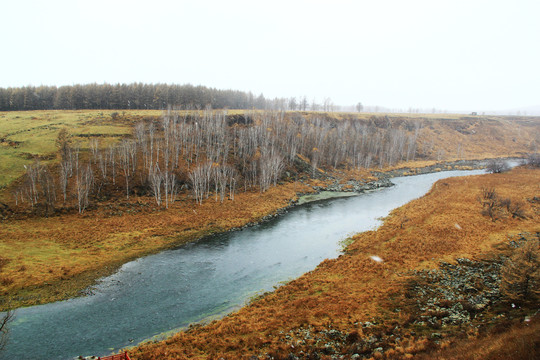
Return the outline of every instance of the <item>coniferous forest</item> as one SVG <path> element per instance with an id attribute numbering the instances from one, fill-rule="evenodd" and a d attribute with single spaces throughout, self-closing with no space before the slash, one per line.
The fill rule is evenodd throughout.
<path id="1" fill-rule="evenodd" d="M 66 86 L 31 86 L 11 88 L 0 88 L 0 111 L 69 109 L 164 109 L 170 104 L 193 108 L 203 108 L 209 105 L 213 108 L 255 109 L 263 109 L 267 107 L 278 107 L 287 101 L 283 99 L 276 99 L 269 101 L 261 94 L 257 96 L 251 93 L 234 90 L 222 90 L 201 86 L 194 86 L 189 84 L 181 85 L 132 83 L 128 84 L 78 84 Z M 307 106 L 307 102 L 304 98 L 304 111 Z"/>

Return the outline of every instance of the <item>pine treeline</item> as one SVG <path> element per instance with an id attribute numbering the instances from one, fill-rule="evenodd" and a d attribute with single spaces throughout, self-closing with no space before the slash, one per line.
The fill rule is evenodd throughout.
<path id="1" fill-rule="evenodd" d="M 404 128 L 393 128 L 390 123 L 380 127 L 374 122 L 362 122 L 357 119 L 334 120 L 323 117 L 306 118 L 297 113 L 287 114 L 282 111 L 248 111 L 243 115 L 227 116 L 226 111 L 214 111 L 209 108 L 203 111 L 173 111 L 170 107 L 158 121 L 148 119 L 134 125 L 132 135 L 106 147 L 100 146 L 98 137 L 89 139 L 88 151 L 80 151 L 80 144 L 72 144 L 66 131 L 62 129 L 57 138 L 60 160 L 58 164 L 48 168 L 37 163 L 27 167 L 26 176 L 13 194 L 17 203 L 23 202 L 33 207 L 40 204 L 48 213 L 57 206 L 76 206 L 82 214 L 93 199 L 98 199 L 121 188 L 125 197 L 129 198 L 133 193 L 151 195 L 158 206 L 168 206 L 176 200 L 178 192 L 185 188 L 189 189 L 194 199 L 200 204 L 212 196 L 216 201 L 233 200 L 236 192 L 254 190 L 264 192 L 277 184 L 286 168 L 294 172 L 298 155 L 308 159 L 314 172 L 318 167 L 330 170 L 340 167 L 359 168 L 381 167 L 416 158 L 416 145 L 420 127 Z"/>
<path id="2" fill-rule="evenodd" d="M 174 104 L 184 107 L 203 109 L 207 106 L 221 109 L 225 108 L 244 109 L 264 109 L 272 102 L 283 102 L 285 99 L 275 99 L 270 102 L 265 99 L 263 95 L 255 96 L 251 93 L 233 90 L 220 90 L 203 86 L 183 85 L 155 84 L 131 83 L 133 84 L 94 84 L 63 86 L 59 87 L 53 86 L 30 86 L 15 88 L 0 88 L 0 111 L 43 110 L 60 109 L 64 110 L 91 109 L 166 109 L 168 104 Z"/>

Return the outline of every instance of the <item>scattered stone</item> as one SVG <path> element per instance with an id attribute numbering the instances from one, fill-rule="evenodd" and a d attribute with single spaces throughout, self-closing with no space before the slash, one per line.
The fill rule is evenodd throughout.
<path id="1" fill-rule="evenodd" d="M 504 259 L 500 258 L 496 261 L 475 261 L 465 258 L 458 258 L 455 264 L 441 262 L 439 268 L 413 272 L 418 279 L 417 283 L 409 291 L 415 296 L 418 310 L 422 314 L 413 322 L 417 325 L 435 328 L 448 325 L 460 325 L 469 323 L 477 314 L 486 310 L 493 301 L 499 300 L 501 296 L 499 291 L 500 277 L 500 270 Z"/>

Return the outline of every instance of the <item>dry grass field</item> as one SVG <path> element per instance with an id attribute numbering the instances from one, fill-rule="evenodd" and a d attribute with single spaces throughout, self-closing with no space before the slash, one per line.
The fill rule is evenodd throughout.
<path id="1" fill-rule="evenodd" d="M 151 198 L 133 198 L 129 201 L 101 204 L 95 209 L 83 216 L 75 213 L 45 218 L 34 218 L 4 222 L 0 228 L 0 255 L 5 264 L 0 275 L 0 298 L 17 306 L 37 304 L 77 296 L 79 291 L 92 284 L 96 277 L 109 273 L 125 262 L 144 255 L 191 241 L 212 233 L 221 232 L 253 222 L 288 205 L 290 200 L 296 198 L 296 192 L 311 191 L 304 184 L 289 183 L 279 187 L 273 188 L 263 194 L 256 192 L 239 193 L 233 201 L 220 202 L 209 201 L 200 206 L 185 195 L 183 199 L 174 203 L 167 209 L 156 208 Z"/>
<path id="2" fill-rule="evenodd" d="M 194 239 L 211 232 L 222 231 L 257 220 L 288 204 L 300 192 L 311 191 L 305 184 L 290 182 L 279 186 L 266 194 L 255 192 L 240 193 L 234 202 L 216 203 L 210 202 L 198 207 L 186 190 L 180 194 L 179 200 L 168 210 L 155 206 L 150 196 L 132 196 L 129 200 L 122 198 L 98 202 L 83 215 L 63 211 L 49 218 L 31 216 L 15 219 L 4 219 L 0 228 L 0 244 L 2 263 L 0 278 L 0 295 L 3 301 L 0 308 L 36 304 L 75 296 L 98 277 L 109 273 L 121 264 L 131 259 Z M 36 159 L 53 167 L 59 160 L 56 138 L 61 129 L 67 129 L 73 143 L 78 145 L 83 153 L 88 151 L 90 138 L 99 138 L 101 148 L 132 135 L 134 124 L 143 119 L 159 119 L 161 111 L 115 111 L 85 110 L 81 111 L 37 111 L 0 113 L 0 186 L 0 202 L 13 205 L 14 201 L 11 190 L 18 182 L 25 170 L 24 165 L 29 165 Z M 388 123 L 398 127 L 411 128 L 419 124 L 418 147 L 424 158 L 377 170 L 390 170 L 408 166 L 412 175 L 416 168 L 432 165 L 444 160 L 471 159 L 504 156 L 523 156 L 537 146 L 540 123 L 536 118 L 500 118 L 464 117 L 456 115 L 397 115 L 330 113 L 293 113 L 288 116 L 323 117 L 333 121 L 356 118 L 361 122 L 382 126 Z M 341 168 L 334 170 L 334 176 L 342 181 L 353 179 L 374 180 L 369 169 L 353 169 Z M 310 185 L 324 185 L 320 180 L 310 180 Z M 241 111 L 229 111 L 229 114 L 241 114 Z"/>
<path id="3" fill-rule="evenodd" d="M 250 359 L 254 356 L 261 359 L 269 354 L 276 359 L 285 359 L 290 353 L 307 355 L 315 351 L 324 354 L 324 344 L 331 341 L 330 330 L 349 336 L 344 341 L 346 345 L 373 334 L 364 324 L 368 321 L 379 325 L 377 331 L 396 332 L 416 315 L 405 311 L 404 299 L 406 274 L 411 270 L 434 269 L 442 260 L 453 263 L 457 257 L 475 259 L 499 253 L 506 248 L 510 237 L 518 233 L 540 233 L 540 206 L 538 202 L 540 170 L 516 169 L 509 173 L 449 179 L 438 181 L 427 195 L 392 212 L 379 229 L 355 235 L 345 254 L 336 259 L 324 261 L 314 270 L 280 288 L 221 320 L 182 332 L 162 342 L 141 345 L 129 353 L 136 359 Z M 507 335 L 492 335 L 496 341 L 470 334 L 463 340 L 459 335 L 469 330 L 450 327 L 443 336 L 443 340 L 437 344 L 430 340 L 429 334 L 407 330 L 402 338 L 384 343 L 385 355 L 380 354 L 373 357 L 392 359 L 409 358 L 430 352 L 440 351 L 457 342 L 461 349 L 467 349 L 468 353 L 449 352 L 446 358 L 480 359 L 489 353 L 491 359 L 503 359 L 518 358 L 515 353 L 504 355 L 506 349 L 501 345 L 504 340 L 519 336 L 525 344 L 538 344 L 538 316 L 530 321 L 531 328 L 517 328 Z M 518 219 L 506 216 L 494 221 L 482 214 L 482 205 L 478 199 L 485 187 L 496 188 L 500 195 L 523 204 L 526 218 Z M 518 344 L 513 349 L 521 354 L 535 350 L 520 349 Z M 344 355 L 352 356 L 345 345 L 341 350 Z M 371 259 L 373 254 L 384 260 L 379 263 Z M 394 312 L 395 307 L 400 307 L 404 311 Z M 316 342 L 317 335 L 324 341 Z M 321 358 L 332 358 L 329 354 Z"/>
<path id="4" fill-rule="evenodd" d="M 290 351 L 291 344 L 301 350 L 301 344 L 292 342 L 293 335 L 284 340 L 282 334 L 297 334 L 309 326 L 320 331 L 331 328 L 350 333 L 363 334 L 357 324 L 377 317 L 399 322 L 405 321 L 406 315 L 390 314 L 391 295 L 402 293 L 403 283 L 399 273 L 413 269 L 434 268 L 441 260 L 452 261 L 457 257 L 474 257 L 492 251 L 511 234 L 524 231 L 538 232 L 538 206 L 529 200 L 539 196 L 538 170 L 519 169 L 509 173 L 480 177 L 444 180 L 436 184 L 427 196 L 395 211 L 378 231 L 356 235 L 345 254 L 338 259 L 324 262 L 315 270 L 218 322 L 178 334 L 164 343 L 144 345 L 135 351 L 135 359 L 172 358 L 188 359 L 219 358 L 237 359 L 245 355 L 263 355 L 273 350 L 277 358 Z M 96 202 L 82 214 L 63 208 L 49 217 L 38 216 L 28 211 L 19 216 L 0 219 L 0 310 L 76 297 L 99 277 L 109 274 L 129 260 L 188 242 L 210 233 L 224 231 L 256 221 L 288 205 L 299 193 L 313 191 L 312 186 L 323 185 L 324 180 L 312 179 L 302 182 L 289 179 L 263 193 L 253 190 L 238 193 L 233 201 L 218 202 L 210 200 L 198 206 L 188 190 L 181 191 L 176 202 L 167 209 L 156 205 L 150 195 L 115 196 Z M 444 170 L 446 161 L 503 157 L 523 157 L 538 150 L 540 142 L 540 120 L 536 118 L 521 118 L 448 115 L 399 115 L 326 113 L 294 113 L 286 116 L 323 117 L 331 122 L 352 119 L 378 127 L 392 126 L 418 132 L 417 145 L 419 156 L 414 160 L 383 168 L 363 169 L 340 167 L 327 172 L 342 183 L 350 179 L 374 180 L 376 172 L 407 168 L 411 175 L 419 168 L 438 164 Z M 66 129 L 83 154 L 89 152 L 91 138 L 99 138 L 102 148 L 133 135 L 133 124 L 144 119 L 159 119 L 162 111 L 40 111 L 0 113 L 0 205 L 16 208 L 12 191 L 21 180 L 25 167 L 37 160 L 50 167 L 58 166 L 60 159 L 56 142 L 60 130 Z M 496 188 L 500 196 L 522 204 L 527 215 L 525 219 L 506 217 L 494 221 L 481 214 L 482 207 L 478 200 L 483 188 Z M 420 350 L 422 338 L 414 338 L 409 347 Z M 369 255 L 379 255 L 385 262 L 374 263 Z M 307 340 L 303 349 L 316 346 Z M 229 114 L 240 114 L 244 111 L 229 111 Z"/>

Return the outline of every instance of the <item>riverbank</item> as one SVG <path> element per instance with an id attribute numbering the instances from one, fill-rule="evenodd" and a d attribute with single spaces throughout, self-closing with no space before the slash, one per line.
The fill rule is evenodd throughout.
<path id="1" fill-rule="evenodd" d="M 479 353 L 486 350 L 485 335 L 494 339 L 501 334 L 491 333 L 490 328 L 501 326 L 506 330 L 518 325 L 525 319 L 538 329 L 538 321 L 523 304 L 516 313 L 504 297 L 488 302 L 480 301 L 475 308 L 463 306 L 466 302 L 439 304 L 427 297 L 423 301 L 437 305 L 442 315 L 432 328 L 422 317 L 430 308 L 421 309 L 406 305 L 411 300 L 415 303 L 428 288 L 411 288 L 411 280 L 429 279 L 448 270 L 450 265 L 471 278 L 480 267 L 474 264 L 491 256 L 510 256 L 509 244 L 522 237 L 534 239 L 539 231 L 538 170 L 516 169 L 508 173 L 447 179 L 438 182 L 426 196 L 395 210 L 378 230 L 356 235 L 344 254 L 337 259 L 325 261 L 316 269 L 264 296 L 239 311 L 220 320 L 179 333 L 164 342 L 144 344 L 129 353 L 138 359 L 168 358 L 187 359 L 212 359 L 222 357 L 226 359 L 299 358 L 384 358 L 407 358 L 429 352 L 442 351 L 453 344 L 465 347 L 473 341 L 481 345 L 472 351 Z M 483 204 L 478 200 L 484 188 L 495 188 L 500 197 L 522 206 L 525 216 L 521 218 L 502 213 L 495 221 L 483 214 Z M 483 294 L 479 284 L 477 290 L 483 299 L 496 298 L 494 294 Z M 473 313 L 478 322 L 462 321 Z M 497 323 L 502 319 L 514 319 L 510 322 Z M 460 339 L 460 334 L 469 334 L 467 339 Z M 516 328 L 514 334 L 527 334 Z M 458 258 L 469 260 L 457 262 Z"/>
<path id="2" fill-rule="evenodd" d="M 199 206 L 185 195 L 168 209 L 155 208 L 151 199 L 141 197 L 122 202 L 99 204 L 84 215 L 66 214 L 48 218 L 33 218 L 22 220 L 3 220 L 0 232 L 0 238 L 5 239 L 0 245 L 4 260 L 0 282 L 0 310 L 46 303 L 85 295 L 85 289 L 94 284 L 97 279 L 112 274 L 123 264 L 131 260 L 190 242 L 213 233 L 236 230 L 269 220 L 284 213 L 293 206 L 330 197 L 346 196 L 392 185 L 389 178 L 403 175 L 455 169 L 467 169 L 483 166 L 483 162 L 459 162 L 435 164 L 413 163 L 400 169 L 390 169 L 389 173 L 377 172 L 375 177 L 362 172 L 363 179 L 354 178 L 360 174 L 325 174 L 318 179 L 306 179 L 296 182 L 286 182 L 263 194 L 256 192 L 239 193 L 234 200 L 222 203 L 209 201 Z M 306 195 L 300 200 L 298 194 Z"/>
<path id="3" fill-rule="evenodd" d="M 111 274 L 121 265 L 136 258 L 178 246 L 210 234 L 226 231 L 256 222 L 268 215 L 288 206 L 291 200 L 296 198 L 296 192 L 309 192 L 310 188 L 298 183 L 285 183 L 264 193 L 254 192 L 238 193 L 234 201 L 216 202 L 209 200 L 200 206 L 186 196 L 173 204 L 168 209 L 156 208 L 148 198 L 134 198 L 129 201 L 111 204 L 101 204 L 84 215 L 70 214 L 47 218 L 34 218 L 23 220 L 3 221 L 0 230 L 2 257 L 8 259 L 4 262 L 1 274 L 0 305 L 1 309 L 41 304 L 83 295 L 82 290 L 95 283 L 98 278 Z"/>

